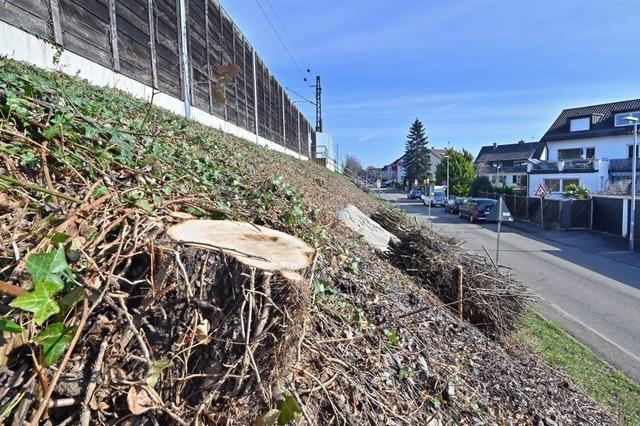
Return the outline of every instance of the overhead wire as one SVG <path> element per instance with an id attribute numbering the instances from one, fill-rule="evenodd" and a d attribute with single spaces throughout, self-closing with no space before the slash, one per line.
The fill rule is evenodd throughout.
<path id="1" fill-rule="evenodd" d="M 307 66 L 307 62 L 304 58 L 293 39 L 289 33 L 286 26 L 284 24 L 272 4 L 271 0 L 265 0 L 283 30 L 286 37 L 290 43 L 298 57 L 309 73 L 309 67 Z"/>
<path id="2" fill-rule="evenodd" d="M 300 66 L 291 53 L 289 49 L 282 38 L 263 7 L 259 0 L 255 0 L 262 13 L 269 24 L 282 45 L 285 51 L 299 72 L 303 79 L 306 79 L 305 75 Z"/>

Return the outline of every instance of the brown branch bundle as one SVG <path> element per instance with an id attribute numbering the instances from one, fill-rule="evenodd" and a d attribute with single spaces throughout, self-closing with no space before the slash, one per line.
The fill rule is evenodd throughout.
<path id="1" fill-rule="evenodd" d="M 524 314 L 534 299 L 532 292 L 526 287 L 515 280 L 513 276 L 499 270 L 485 258 L 470 253 L 462 249 L 455 240 L 441 236 L 430 228 L 421 225 L 398 210 L 382 207 L 371 218 L 400 239 L 398 243 L 391 242 L 389 257 L 393 264 L 418 279 L 420 283 L 437 295 L 444 303 L 453 304 L 458 301 L 458 280 L 454 269 L 457 265 L 462 266 L 464 271 L 463 284 L 464 289 L 463 310 L 463 318 L 479 327 L 489 335 L 500 338 L 510 333 L 519 317 Z M 458 308 L 452 305 L 452 309 Z"/>

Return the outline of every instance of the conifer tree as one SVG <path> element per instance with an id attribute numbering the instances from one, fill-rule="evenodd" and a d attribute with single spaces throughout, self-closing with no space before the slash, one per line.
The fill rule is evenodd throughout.
<path id="1" fill-rule="evenodd" d="M 428 147 L 428 142 L 424 127 L 417 117 L 411 126 L 406 142 L 405 147 L 404 163 L 405 165 L 405 179 L 409 180 L 409 185 L 413 187 L 416 178 L 421 185 L 423 179 L 427 178 L 431 178 L 431 166 L 430 151 Z"/>

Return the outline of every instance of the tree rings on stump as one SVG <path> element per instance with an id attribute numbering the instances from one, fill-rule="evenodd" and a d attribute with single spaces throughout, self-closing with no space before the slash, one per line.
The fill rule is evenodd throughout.
<path id="1" fill-rule="evenodd" d="M 309 267 L 314 249 L 300 239 L 285 233 L 249 223 L 223 220 L 188 220 L 168 228 L 167 234 L 174 240 L 185 243 L 220 250 L 226 255 L 230 256 L 244 264 L 265 271 L 296 271 Z"/>

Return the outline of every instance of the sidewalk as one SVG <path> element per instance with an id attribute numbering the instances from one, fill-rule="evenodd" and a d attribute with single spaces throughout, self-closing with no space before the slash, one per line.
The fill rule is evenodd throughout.
<path id="1" fill-rule="evenodd" d="M 628 240 L 620 237 L 597 232 L 585 230 L 562 230 L 540 229 L 538 225 L 533 223 L 515 219 L 515 222 L 503 222 L 503 225 L 513 228 L 539 238 L 570 246 L 575 248 L 606 257 L 617 262 L 640 268 L 640 253 L 636 252 L 630 252 L 628 249 Z"/>

